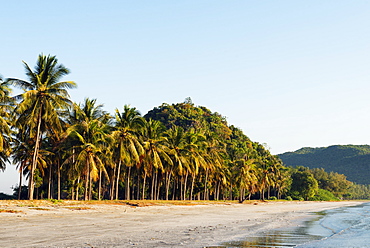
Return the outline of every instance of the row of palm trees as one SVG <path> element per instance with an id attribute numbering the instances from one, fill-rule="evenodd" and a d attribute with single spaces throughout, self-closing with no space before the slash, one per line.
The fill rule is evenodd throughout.
<path id="1" fill-rule="evenodd" d="M 97 104 L 96 99 L 86 99 L 82 104 L 72 103 L 67 90 L 77 87 L 75 82 L 59 80 L 70 71 L 58 62 L 55 56 L 45 56 L 41 54 L 33 71 L 24 61 L 28 81 L 12 78 L 1 80 L 0 145 L 0 165 L 3 170 L 7 162 L 12 159 L 20 172 L 20 183 L 24 174 L 28 179 L 28 199 L 41 198 L 99 199 L 163 199 L 168 200 L 203 199 L 239 199 L 240 201 L 257 194 L 262 198 L 273 194 L 280 198 L 290 184 L 287 170 L 278 158 L 272 155 L 260 144 L 252 142 L 235 127 L 230 127 L 237 138 L 220 139 L 215 133 L 205 128 L 189 128 L 173 125 L 167 129 L 160 121 L 142 117 L 136 108 L 125 105 L 122 111 L 116 109 L 114 116 L 104 111 L 102 105 Z M 11 97 L 11 85 L 23 90 L 22 94 Z"/>

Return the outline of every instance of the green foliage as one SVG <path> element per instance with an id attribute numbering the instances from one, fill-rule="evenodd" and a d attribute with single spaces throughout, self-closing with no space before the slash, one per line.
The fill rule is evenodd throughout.
<path id="1" fill-rule="evenodd" d="M 277 200 L 277 197 L 273 196 L 272 196 L 267 200 Z"/>
<path id="2" fill-rule="evenodd" d="M 330 191 L 322 189 L 319 189 L 316 195 L 312 197 L 309 198 L 310 201 L 339 201 L 339 199 L 333 195 Z"/>
<path id="3" fill-rule="evenodd" d="M 54 204 L 63 203 L 63 201 L 61 200 L 54 199 L 50 199 L 50 202 Z"/>
<path id="4" fill-rule="evenodd" d="M 213 113 L 205 107 L 200 106 L 200 107 L 195 106 L 192 102 L 187 99 L 184 103 L 179 103 L 170 105 L 165 103 L 158 107 L 156 107 L 148 112 L 144 117 L 147 119 L 160 120 L 168 129 L 174 126 L 178 126 L 182 127 L 186 131 L 192 128 L 198 131 L 212 132 L 212 133 L 217 135 L 219 138 L 226 139 L 231 135 L 231 131 L 226 122 L 226 118 L 215 112 Z"/>
<path id="5" fill-rule="evenodd" d="M 303 148 L 293 152 L 289 152 L 278 155 L 287 166 L 297 166 L 302 165 L 311 168 L 323 168 L 327 171 L 332 171 L 337 173 L 347 175 L 348 180 L 361 184 L 369 184 L 370 170 L 367 169 L 370 162 L 370 145 L 334 145 L 334 146 L 315 148 Z"/>
<path id="6" fill-rule="evenodd" d="M 343 194 L 343 198 L 347 200 L 352 200 L 357 199 L 366 200 L 370 199 L 370 185 L 364 185 L 352 184 L 351 186 L 350 184 L 348 191 L 347 190 L 346 194 Z"/>
<path id="7" fill-rule="evenodd" d="M 285 200 L 290 201 L 292 201 L 293 200 L 291 196 L 287 196 L 285 199 Z"/>
<path id="8" fill-rule="evenodd" d="M 301 200 L 301 198 L 307 200 L 311 197 L 312 197 L 317 193 L 318 189 L 318 183 L 317 181 L 311 173 L 303 167 L 300 167 L 292 172 L 291 179 L 292 177 L 292 182 L 290 192 L 290 194 L 294 200 L 295 199 Z"/>
<path id="9" fill-rule="evenodd" d="M 317 169 L 319 168 L 315 168 L 310 170 L 310 171 L 318 182 L 319 184 L 319 188 L 332 192 L 336 197 L 342 198 L 343 195 L 347 193 L 349 188 L 352 184 L 353 183 L 347 180 L 345 175 L 333 172 L 327 173 L 323 168 Z"/>

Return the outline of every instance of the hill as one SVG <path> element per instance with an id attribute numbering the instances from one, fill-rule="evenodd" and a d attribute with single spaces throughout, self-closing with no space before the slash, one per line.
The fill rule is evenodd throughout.
<path id="1" fill-rule="evenodd" d="M 346 175 L 348 180 L 360 184 L 370 184 L 370 145 L 334 145 L 327 147 L 313 148 L 305 147 L 293 152 L 288 152 L 278 155 L 285 165 L 290 166 L 305 166 L 311 168 L 324 168 L 327 173 L 331 171 Z"/>

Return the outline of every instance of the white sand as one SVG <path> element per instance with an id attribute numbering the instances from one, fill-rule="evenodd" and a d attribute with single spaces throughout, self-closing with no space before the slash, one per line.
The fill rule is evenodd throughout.
<path id="1" fill-rule="evenodd" d="M 274 202 L 250 204 L 230 204 L 183 206 L 165 206 L 131 207 L 126 205 L 100 204 L 78 205 L 44 206 L 38 208 L 0 201 L 0 209 L 23 211 L 16 213 L 0 212 L 0 247 L 194 247 L 215 246 L 222 242 L 244 238 L 267 230 L 290 225 L 297 225 L 299 220 L 314 216 L 312 213 L 323 210 L 360 204 L 362 202 Z"/>

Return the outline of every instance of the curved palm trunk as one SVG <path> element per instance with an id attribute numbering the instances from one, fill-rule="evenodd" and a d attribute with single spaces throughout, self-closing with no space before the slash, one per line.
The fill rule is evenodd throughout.
<path id="1" fill-rule="evenodd" d="M 31 170 L 30 178 L 29 183 L 29 200 L 33 200 L 34 196 L 34 174 L 36 167 L 39 149 L 40 140 L 41 132 L 41 116 L 42 118 L 41 111 L 40 111 L 38 119 L 38 123 L 37 127 L 36 138 L 35 146 L 32 163 Z"/>

